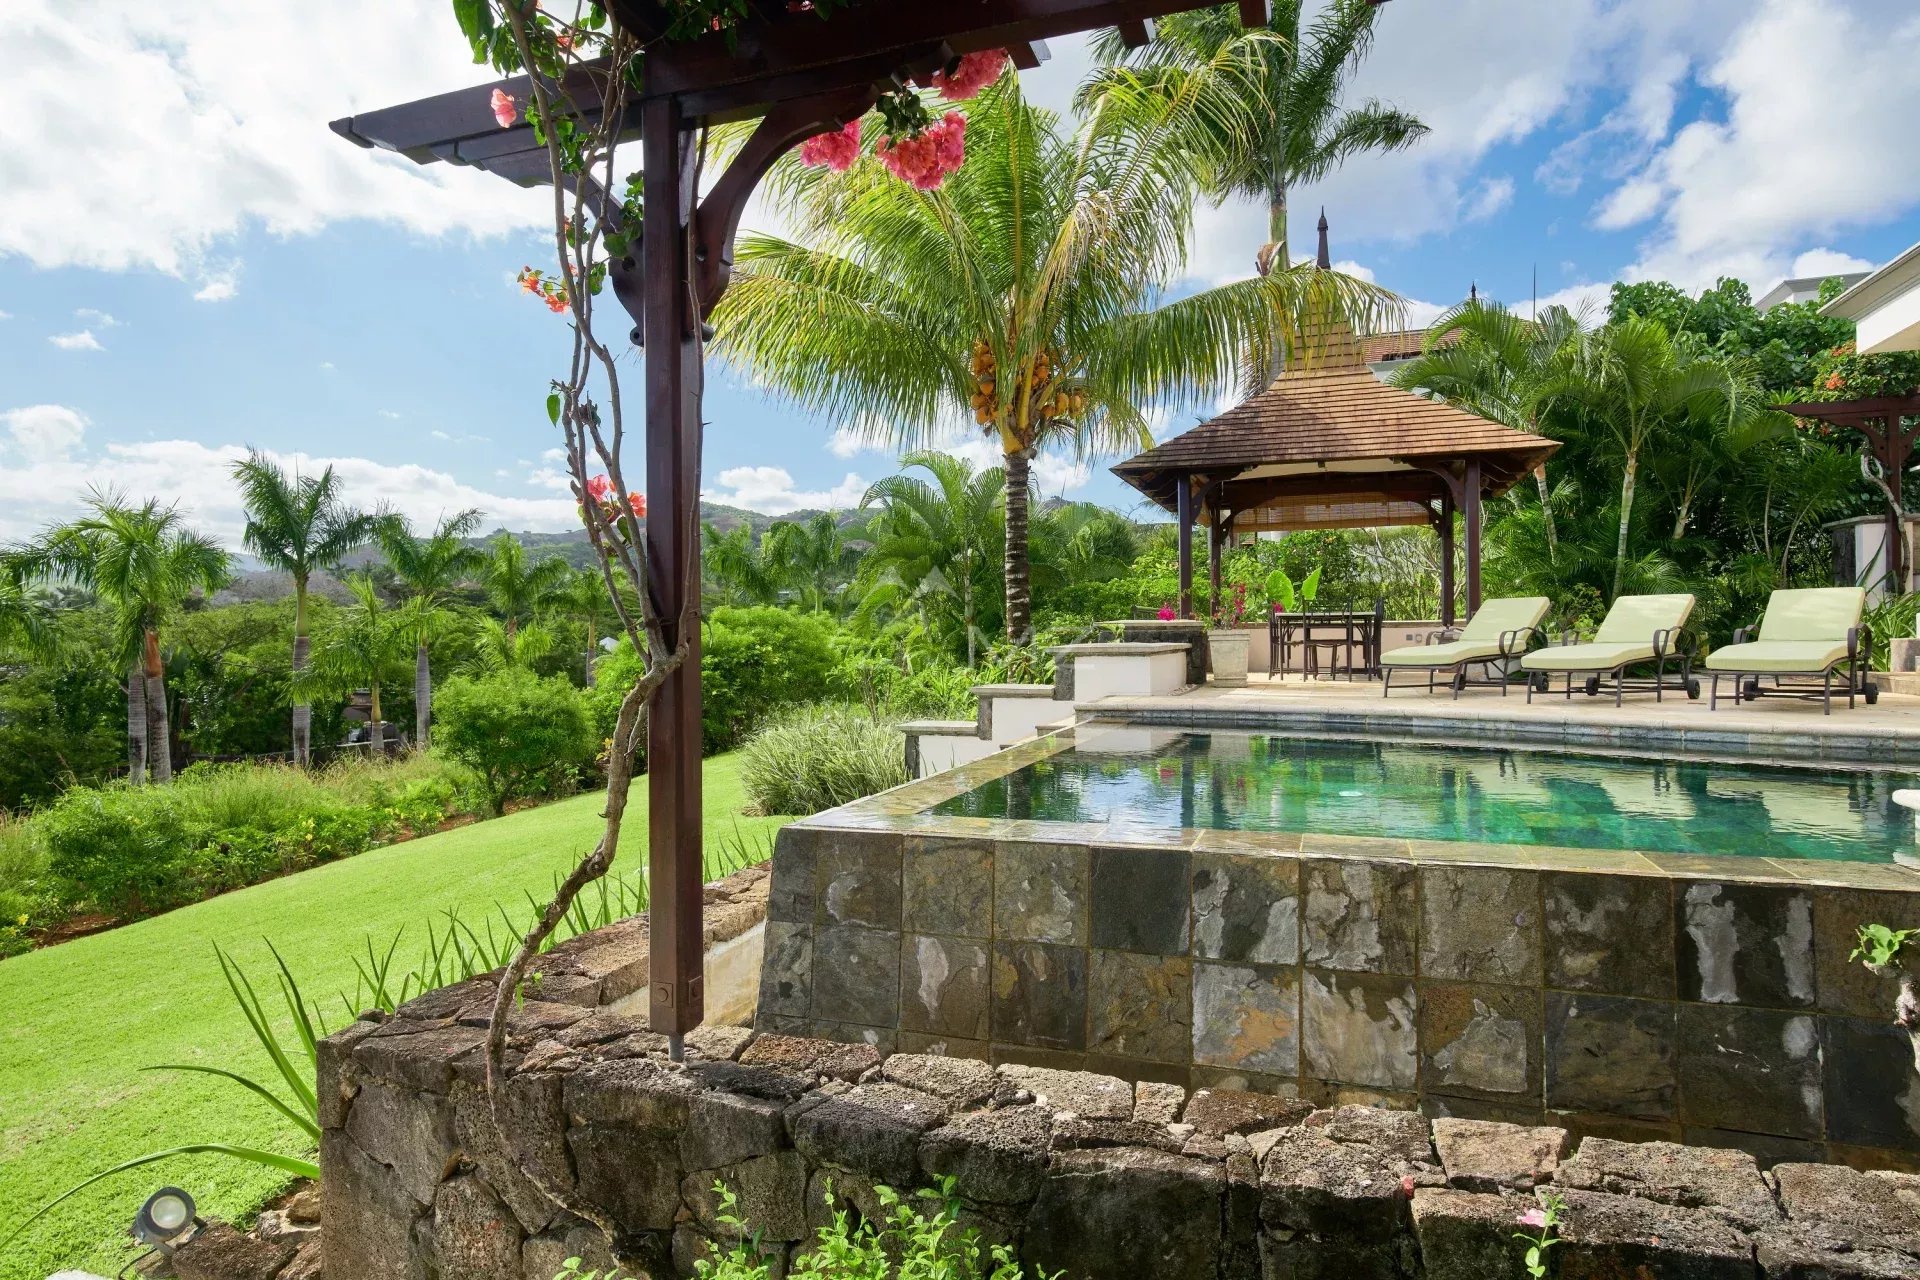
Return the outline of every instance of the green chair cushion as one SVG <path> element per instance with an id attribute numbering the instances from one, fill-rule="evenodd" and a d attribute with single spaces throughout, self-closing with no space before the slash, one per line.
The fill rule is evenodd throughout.
<path id="1" fill-rule="evenodd" d="M 1497 635 L 1493 640 L 1484 642 L 1461 639 L 1444 643 L 1411 646 L 1382 653 L 1380 660 L 1384 665 L 1416 667 L 1449 667 L 1463 662 L 1500 658 L 1500 649 Z"/>
<path id="2" fill-rule="evenodd" d="M 1655 651 L 1649 639 L 1636 643 L 1589 643 L 1545 648 L 1528 654 L 1522 661 L 1523 669 L 1537 671 L 1610 671 L 1622 665 L 1655 659 Z"/>
<path id="3" fill-rule="evenodd" d="M 1694 606 L 1696 598 L 1692 594 L 1678 593 L 1657 595 L 1623 596 L 1615 600 L 1594 636 L 1595 644 L 1650 644 L 1655 632 L 1683 627 Z"/>
<path id="4" fill-rule="evenodd" d="M 1760 641 L 1836 641 L 1844 643 L 1848 630 L 1858 625 L 1864 608 L 1865 590 L 1859 586 L 1776 590 L 1771 595 L 1756 638 Z"/>
<path id="5" fill-rule="evenodd" d="M 1836 642 L 1805 640 L 1763 640 L 1727 646 L 1713 651 L 1707 658 L 1706 668 L 1711 671 L 1770 673 L 1817 673 L 1847 657 L 1847 646 L 1844 639 Z"/>
<path id="6" fill-rule="evenodd" d="M 1505 632 L 1537 626 L 1550 608 L 1550 600 L 1543 596 L 1488 599 L 1483 601 L 1480 608 L 1461 630 L 1460 641 L 1479 641 L 1497 647 L 1501 636 Z"/>

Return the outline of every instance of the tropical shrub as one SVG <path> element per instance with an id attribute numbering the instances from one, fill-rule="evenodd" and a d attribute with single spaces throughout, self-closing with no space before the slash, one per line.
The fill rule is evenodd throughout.
<path id="1" fill-rule="evenodd" d="M 742 781 L 757 811 L 765 815 L 808 815 L 845 804 L 907 781 L 902 738 L 895 724 L 850 704 L 818 704 L 791 708 L 774 716 L 747 742 L 742 755 Z"/>
<path id="2" fill-rule="evenodd" d="M 48 886 L 47 854 L 37 829 L 27 821 L 10 818 L 0 811 L 0 958 L 23 952 L 32 945 L 31 929 L 51 912 L 53 896 Z"/>
<path id="3" fill-rule="evenodd" d="M 816 700 L 826 690 L 835 668 L 834 639 L 837 627 L 829 617 L 770 607 L 716 609 L 702 631 L 702 713 L 704 748 L 708 753 L 723 751 L 737 744 L 762 718 L 781 707 Z"/>
<path id="4" fill-rule="evenodd" d="M 130 917 L 185 904 L 197 896 L 191 873 L 194 866 L 193 849 L 180 794 L 171 788 L 142 789 L 116 783 L 100 788 L 71 788 L 34 820 L 49 853 L 48 870 L 62 885 L 68 900 L 117 916 Z"/>
<path id="5" fill-rule="evenodd" d="M 436 695 L 435 748 L 474 771 L 489 811 L 498 816 L 513 799 L 570 791 L 581 768 L 592 760 L 595 749 L 593 727 L 579 693 L 562 678 L 542 678 L 526 670 L 509 668 L 481 677 L 459 677 L 448 681 Z"/>

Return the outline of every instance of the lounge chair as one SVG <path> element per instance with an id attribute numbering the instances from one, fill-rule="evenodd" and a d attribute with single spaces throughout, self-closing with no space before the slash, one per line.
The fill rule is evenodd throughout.
<path id="1" fill-rule="evenodd" d="M 1825 714 L 1831 714 L 1834 674 L 1844 666 L 1848 707 L 1854 706 L 1857 694 L 1871 704 L 1877 701 L 1878 687 L 1865 677 L 1872 644 L 1867 628 L 1859 624 L 1865 602 L 1865 590 L 1855 587 L 1776 590 L 1772 593 L 1755 638 L 1750 627 L 1737 630 L 1733 643 L 1709 653 L 1704 668 L 1713 677 L 1710 706 L 1717 707 L 1719 679 L 1727 675 L 1735 679 L 1734 702 L 1766 695 L 1821 699 Z M 1788 680 L 1808 681 L 1817 678 L 1821 684 L 1783 683 Z"/>
<path id="2" fill-rule="evenodd" d="M 1455 699 L 1467 684 L 1466 667 L 1477 664 L 1501 664 L 1500 676 L 1472 683 L 1498 685 L 1504 697 L 1508 685 L 1507 668 L 1536 642 L 1545 640 L 1539 624 L 1551 605 L 1544 596 L 1486 599 L 1465 626 L 1456 632 L 1440 631 L 1428 634 L 1428 643 L 1383 653 L 1380 658 L 1384 677 L 1383 696 L 1389 696 L 1395 669 L 1425 670 L 1428 692 L 1436 687 L 1435 676 L 1442 671 L 1450 672 L 1449 681 Z"/>
<path id="3" fill-rule="evenodd" d="M 1699 697 L 1699 682 L 1691 676 L 1693 640 L 1685 625 L 1696 601 L 1692 594 L 1622 596 L 1613 602 L 1591 642 L 1552 646 L 1529 653 L 1522 660 L 1522 668 L 1541 677 L 1538 683 L 1543 692 L 1549 688 L 1552 673 L 1565 676 L 1565 696 L 1570 699 L 1576 673 L 1588 676 L 1584 686 L 1587 696 L 1598 695 L 1602 678 L 1611 675 L 1617 707 L 1626 688 L 1655 691 L 1657 702 L 1669 686 L 1685 692 L 1691 698 Z M 1626 668 L 1651 663 L 1655 669 L 1652 680 L 1626 681 Z M 1678 684 L 1668 684 L 1668 664 L 1677 663 Z M 1528 681 L 1528 701 L 1532 700 L 1536 680 Z"/>

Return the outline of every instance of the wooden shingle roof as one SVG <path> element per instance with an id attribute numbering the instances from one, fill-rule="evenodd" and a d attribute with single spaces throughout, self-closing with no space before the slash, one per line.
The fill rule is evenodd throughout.
<path id="1" fill-rule="evenodd" d="M 1455 406 L 1385 385 L 1368 370 L 1366 340 L 1338 330 L 1315 343 L 1268 387 L 1232 409 L 1113 467 L 1115 473 L 1169 511 L 1174 509 L 1177 488 L 1183 476 L 1193 483 L 1222 484 L 1252 472 L 1271 479 L 1293 473 L 1287 490 L 1304 499 L 1315 475 L 1324 473 L 1326 497 L 1407 505 L 1414 489 L 1445 486 L 1435 475 L 1430 486 L 1419 477 L 1470 459 L 1479 462 L 1486 493 L 1500 493 L 1558 448 L 1558 442 L 1511 428 Z M 1408 511 L 1391 512 L 1375 510 L 1380 523 L 1404 523 Z M 1376 473 L 1378 485 L 1363 479 Z"/>

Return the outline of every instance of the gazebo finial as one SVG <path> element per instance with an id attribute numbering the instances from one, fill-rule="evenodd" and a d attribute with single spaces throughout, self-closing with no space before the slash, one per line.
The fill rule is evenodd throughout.
<path id="1" fill-rule="evenodd" d="M 1323 205 L 1317 225 L 1318 233 L 1318 246 L 1316 262 L 1316 266 L 1321 269 L 1329 269 L 1331 265 L 1328 238 L 1328 222 Z"/>
<path id="2" fill-rule="evenodd" d="M 1472 281 L 1470 284 L 1469 302 L 1477 302 L 1477 281 Z"/>

